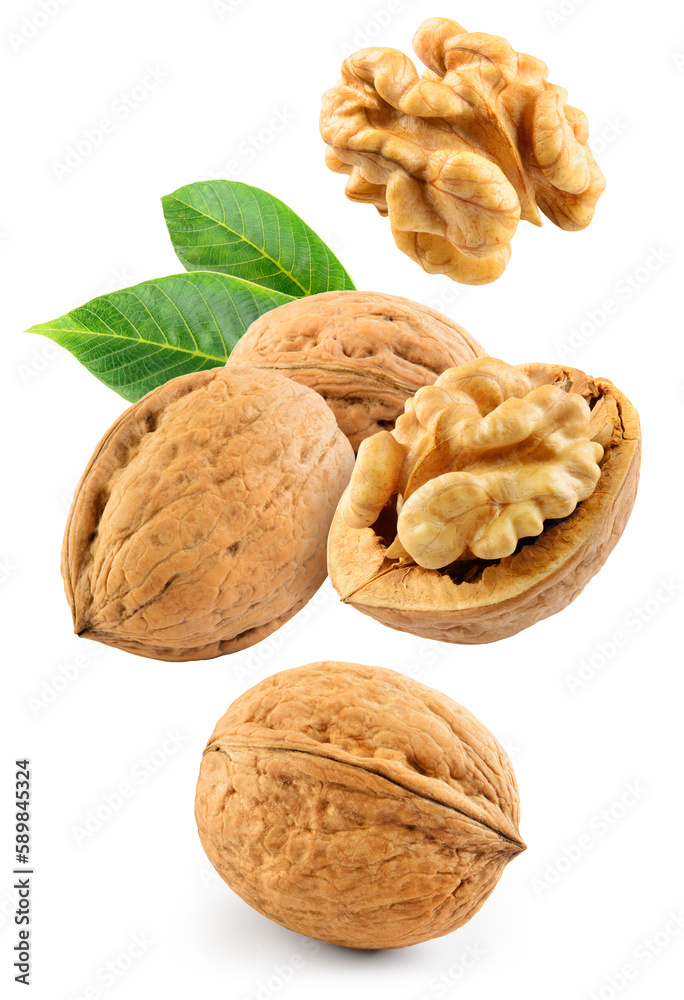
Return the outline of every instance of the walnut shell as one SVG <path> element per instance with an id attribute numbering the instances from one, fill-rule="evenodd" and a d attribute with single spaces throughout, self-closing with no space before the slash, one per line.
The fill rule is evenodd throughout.
<path id="1" fill-rule="evenodd" d="M 521 218 L 541 226 L 540 210 L 561 229 L 575 231 L 588 226 L 606 182 L 587 145 L 588 125 L 585 114 L 567 103 L 567 90 L 548 82 L 545 62 L 514 50 L 505 39 L 482 32 L 468 32 L 449 18 L 431 18 L 422 23 L 413 40 L 415 52 L 427 68 L 420 76 L 411 60 L 396 49 L 376 47 L 362 49 L 344 60 L 341 80 L 324 95 L 319 127 L 326 147 L 326 164 L 334 171 L 349 175 L 345 193 L 350 200 L 372 204 L 390 222 L 396 245 L 429 273 L 441 273 L 459 282 L 482 284 L 498 279 L 509 261 L 511 239 Z"/>
<path id="2" fill-rule="evenodd" d="M 507 457 L 505 447 L 493 452 L 490 471 L 482 437 L 474 454 L 475 470 L 483 478 L 496 510 L 482 508 L 481 523 L 468 523 L 448 566 L 443 560 L 421 559 L 421 554 L 434 539 L 441 498 L 435 498 L 430 524 L 413 524 L 418 505 L 405 504 L 410 516 L 407 531 L 418 532 L 414 561 L 396 536 L 403 503 L 398 469 L 403 454 L 381 446 L 381 434 L 365 443 L 377 467 L 363 492 L 356 481 L 362 470 L 363 448 L 351 483 L 338 508 L 328 538 L 328 575 L 343 601 L 388 626 L 428 638 L 457 643 L 487 643 L 510 636 L 567 607 L 602 566 L 625 528 L 637 491 L 640 457 L 640 431 L 637 411 L 612 383 L 556 364 L 517 366 L 526 383 L 519 396 L 534 387 L 530 397 L 538 398 L 538 386 L 581 396 L 589 405 L 589 432 L 597 458 L 592 458 L 587 445 L 571 445 L 554 424 L 547 443 L 539 435 L 542 423 L 534 431 L 532 443 L 548 464 L 542 477 L 523 455 Z M 438 420 L 419 392 L 392 434 L 410 439 L 409 460 L 400 475 L 409 483 L 408 493 L 435 473 L 434 459 L 457 454 L 462 463 L 470 460 L 463 429 L 471 418 L 466 407 L 447 398 Z M 489 524 L 506 523 L 506 506 L 512 499 L 526 501 L 547 477 L 551 488 L 572 494 L 567 481 L 553 466 L 559 444 L 566 448 L 569 475 L 577 491 L 573 513 L 543 521 L 538 518 L 539 503 L 534 503 L 534 528 L 512 537 L 500 558 L 478 558 L 472 538 L 486 541 Z M 425 393 L 446 392 L 438 388 L 443 379 L 475 384 L 471 368 L 491 365 L 494 359 L 481 359 L 445 375 Z M 508 400 L 506 421 L 494 414 L 479 421 L 490 432 L 512 431 L 510 403 L 523 404 L 526 400 Z M 417 433 L 413 414 L 427 406 L 431 424 L 428 451 Z M 446 437 L 452 412 L 458 416 L 452 441 Z M 507 500 L 501 501 L 494 484 L 500 474 Z M 600 457 L 597 481 L 591 464 Z M 529 490 L 518 480 L 529 475 Z M 390 504 L 386 501 L 391 494 L 400 495 Z M 464 504 L 466 519 L 474 513 Z M 583 448 L 581 459 L 574 447 Z M 553 403 L 555 414 L 563 409 Z M 420 488 L 412 495 L 420 499 Z"/>
<path id="3" fill-rule="evenodd" d="M 77 634 L 138 654 L 165 660 L 205 659 L 242 649 L 264 638 L 289 619 L 310 599 L 326 577 L 325 540 L 335 506 L 353 468 L 353 450 L 337 427 L 332 413 L 317 394 L 275 373 L 236 366 L 183 375 L 154 390 L 124 412 L 99 443 L 76 490 L 68 520 L 62 553 L 62 572 Z"/>
<path id="4" fill-rule="evenodd" d="M 477 719 L 447 696 L 391 670 L 349 663 L 319 662 L 274 674 L 240 696 L 220 719 L 203 755 L 196 795 L 195 813 L 201 842 L 216 871 L 239 896 L 263 915 L 301 934 L 338 945 L 362 949 L 399 948 L 449 933 L 472 918 L 492 891 L 507 862 L 525 848 L 518 831 L 519 801 L 515 777 L 505 751 Z"/>
<path id="5" fill-rule="evenodd" d="M 461 327 L 442 314 L 405 298 L 375 292 L 333 291 L 299 299 L 266 313 L 252 324 L 233 350 L 229 364 L 236 362 L 277 371 L 319 392 L 333 410 L 339 425 L 356 451 L 362 440 L 379 430 L 393 427 L 395 420 L 403 411 L 405 401 L 420 387 L 431 383 L 446 369 L 484 354 L 482 347 Z"/>

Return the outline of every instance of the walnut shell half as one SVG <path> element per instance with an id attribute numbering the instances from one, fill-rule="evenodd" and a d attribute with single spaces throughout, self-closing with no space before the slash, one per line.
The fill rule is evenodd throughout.
<path id="1" fill-rule="evenodd" d="M 391 670 L 349 663 L 320 662 L 274 674 L 240 696 L 220 719 L 204 753 L 196 793 L 195 813 L 202 845 L 218 873 L 237 894 L 260 913 L 297 932 L 333 944 L 362 949 L 399 948 L 449 933 L 471 919 L 492 891 L 508 862 L 525 848 L 518 831 L 519 801 L 515 776 L 504 750 L 476 718 L 445 695 Z"/>
<path id="2" fill-rule="evenodd" d="M 637 491 L 640 456 L 640 432 L 637 411 L 612 383 L 563 366 L 536 364 L 513 367 L 485 357 L 443 374 L 434 386 L 417 392 L 391 434 L 378 435 L 363 444 L 351 482 L 337 510 L 329 535 L 328 564 L 332 584 L 345 602 L 392 628 L 453 643 L 486 643 L 507 637 L 565 608 L 600 569 L 625 528 Z"/>
<path id="3" fill-rule="evenodd" d="M 382 429 L 392 428 L 406 401 L 421 386 L 430 384 L 446 369 L 484 354 L 482 347 L 462 327 L 440 313 L 405 298 L 375 292 L 333 291 L 302 298 L 267 312 L 250 326 L 233 350 L 228 365 L 237 362 L 277 371 L 321 393 L 335 414 L 338 424 L 356 451 L 362 440 Z"/>
<path id="4" fill-rule="evenodd" d="M 333 511 L 353 468 L 354 454 L 320 395 L 277 374 L 237 365 L 180 376 L 155 390 L 125 411 L 99 443 L 76 490 L 66 529 L 62 558 L 62 572 L 77 634 L 138 654 L 165 660 L 202 659 L 240 650 L 264 638 L 293 616 L 313 595 L 326 577 L 325 542 Z"/>

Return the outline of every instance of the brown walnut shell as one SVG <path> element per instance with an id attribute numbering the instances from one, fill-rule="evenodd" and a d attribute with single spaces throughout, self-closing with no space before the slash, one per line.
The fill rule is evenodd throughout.
<path id="1" fill-rule="evenodd" d="M 638 413 L 625 396 L 607 379 L 591 379 L 580 371 L 557 365 L 535 364 L 517 367 L 537 386 L 554 385 L 584 396 L 595 415 L 610 414 L 610 420 L 595 438 L 605 449 L 596 488 L 569 516 L 546 522 L 539 536 L 522 540 L 514 552 L 502 558 L 452 564 L 442 569 L 425 568 L 410 561 L 387 557 L 397 524 L 396 513 L 386 508 L 371 527 L 352 527 L 342 514 L 348 503 L 349 490 L 345 493 L 333 520 L 328 543 L 328 565 L 331 582 L 345 603 L 393 628 L 432 639 L 463 644 L 486 643 L 506 638 L 562 610 L 573 601 L 605 562 L 623 532 L 633 507 L 638 484 L 641 446 Z"/>
<path id="2" fill-rule="evenodd" d="M 234 348 L 229 361 L 277 371 L 319 392 L 333 410 L 340 427 L 357 451 L 361 441 L 378 430 L 392 428 L 405 403 L 421 386 L 430 384 L 446 369 L 486 353 L 464 329 L 444 315 L 405 298 L 375 292 L 333 291 L 302 298 L 269 311 L 254 322 Z"/>
<path id="3" fill-rule="evenodd" d="M 202 845 L 218 873 L 241 898 L 260 913 L 298 933 L 337 945 L 361 949 L 400 948 L 449 933 L 471 919 L 492 891 L 509 860 L 526 848 L 519 835 L 519 800 L 515 777 L 505 751 L 478 720 L 444 694 L 387 669 L 350 663 L 320 662 L 274 674 L 240 696 L 220 719 L 204 753 L 196 793 L 195 813 Z"/>
<path id="4" fill-rule="evenodd" d="M 353 467 L 353 452 L 319 395 L 275 373 L 236 366 L 183 375 L 154 390 L 124 412 L 99 443 L 76 490 L 68 520 L 63 547 L 62 572 L 77 634 L 144 656 L 167 660 L 202 659 L 240 650 L 264 638 L 293 616 L 313 595 L 326 577 L 325 542 L 334 509 Z"/>

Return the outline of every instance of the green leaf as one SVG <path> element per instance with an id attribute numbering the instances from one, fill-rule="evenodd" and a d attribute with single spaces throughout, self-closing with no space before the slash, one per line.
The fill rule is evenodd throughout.
<path id="1" fill-rule="evenodd" d="M 227 275 L 198 271 L 148 281 L 98 297 L 54 320 L 33 326 L 28 332 L 42 334 L 67 349 L 102 382 L 132 403 L 149 391 L 177 376 L 223 365 L 238 340 L 252 322 L 265 312 L 291 301 L 291 297 Z"/>
<path id="2" fill-rule="evenodd" d="M 227 273 L 296 297 L 334 290 L 355 289 L 351 278 L 334 254 L 306 223 L 280 200 L 258 188 L 237 181 L 217 180 L 187 185 L 162 198 L 164 214 L 175 252 L 185 268 L 190 271 L 198 269 Z"/>

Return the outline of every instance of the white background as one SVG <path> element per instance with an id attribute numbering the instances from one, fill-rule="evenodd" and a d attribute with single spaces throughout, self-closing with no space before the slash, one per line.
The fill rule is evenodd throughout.
<path id="1" fill-rule="evenodd" d="M 422 0 L 378 1 L 240 0 L 214 5 L 208 0 L 71 0 L 46 19 L 37 0 L 3 4 L 1 33 L 4 106 L 0 259 L 3 278 L 3 505 L 0 578 L 4 616 L 0 790 L 0 976 L 11 981 L 14 905 L 11 812 L 15 757 L 30 756 L 33 770 L 33 992 L 11 983 L 10 993 L 48 1000 L 203 996 L 254 1000 L 371 997 L 544 998 L 680 997 L 684 948 L 684 876 L 682 856 L 682 660 L 681 429 L 684 418 L 681 255 L 684 64 L 684 16 L 665 0 L 635 8 L 615 0 L 435 4 Z M 332 245 L 360 288 L 399 293 L 432 305 L 461 322 L 494 354 L 511 362 L 563 360 L 614 381 L 641 410 L 645 444 L 640 493 L 631 521 L 606 566 L 570 608 L 511 639 L 481 647 L 453 647 L 394 632 L 338 603 L 329 586 L 283 631 L 242 654 L 191 664 L 154 662 L 74 638 L 62 589 L 58 556 L 70 496 L 94 445 L 125 404 L 66 353 L 23 329 L 59 315 L 106 290 L 181 270 L 167 237 L 158 198 L 185 183 L 223 176 L 232 162 L 233 176 L 268 189 L 294 208 Z M 363 953 L 308 943 L 253 911 L 213 875 L 195 832 L 193 798 L 201 751 L 216 721 L 236 695 L 271 672 L 325 657 L 371 663 L 410 673 L 468 706 L 509 749 L 519 780 L 526 853 L 513 861 L 489 901 L 468 925 L 447 937 L 397 952 Z M 394 247 L 387 223 L 372 208 L 346 202 L 343 178 L 326 170 L 317 125 L 320 93 L 335 83 L 345 50 L 381 43 L 407 51 L 420 20 L 439 14 L 508 38 L 515 48 L 540 56 L 590 120 L 593 148 L 609 182 L 591 227 L 578 235 L 520 223 L 509 268 L 494 285 L 472 288 L 427 275 Z M 68 173 L 58 167 L 85 132 L 114 114 L 116 128 Z M 78 829 L 124 781 L 134 790 L 110 819 L 79 842 Z M 141 85 L 147 94 L 124 119 L 114 109 Z M 145 942 L 144 954 L 127 958 L 136 934 Z M 242 144 L 265 129 L 252 156 Z M 278 134 L 268 124 L 278 115 L 290 120 Z M 628 637 L 619 651 L 610 645 L 616 631 Z M 606 298 L 617 308 L 600 322 Z"/>

